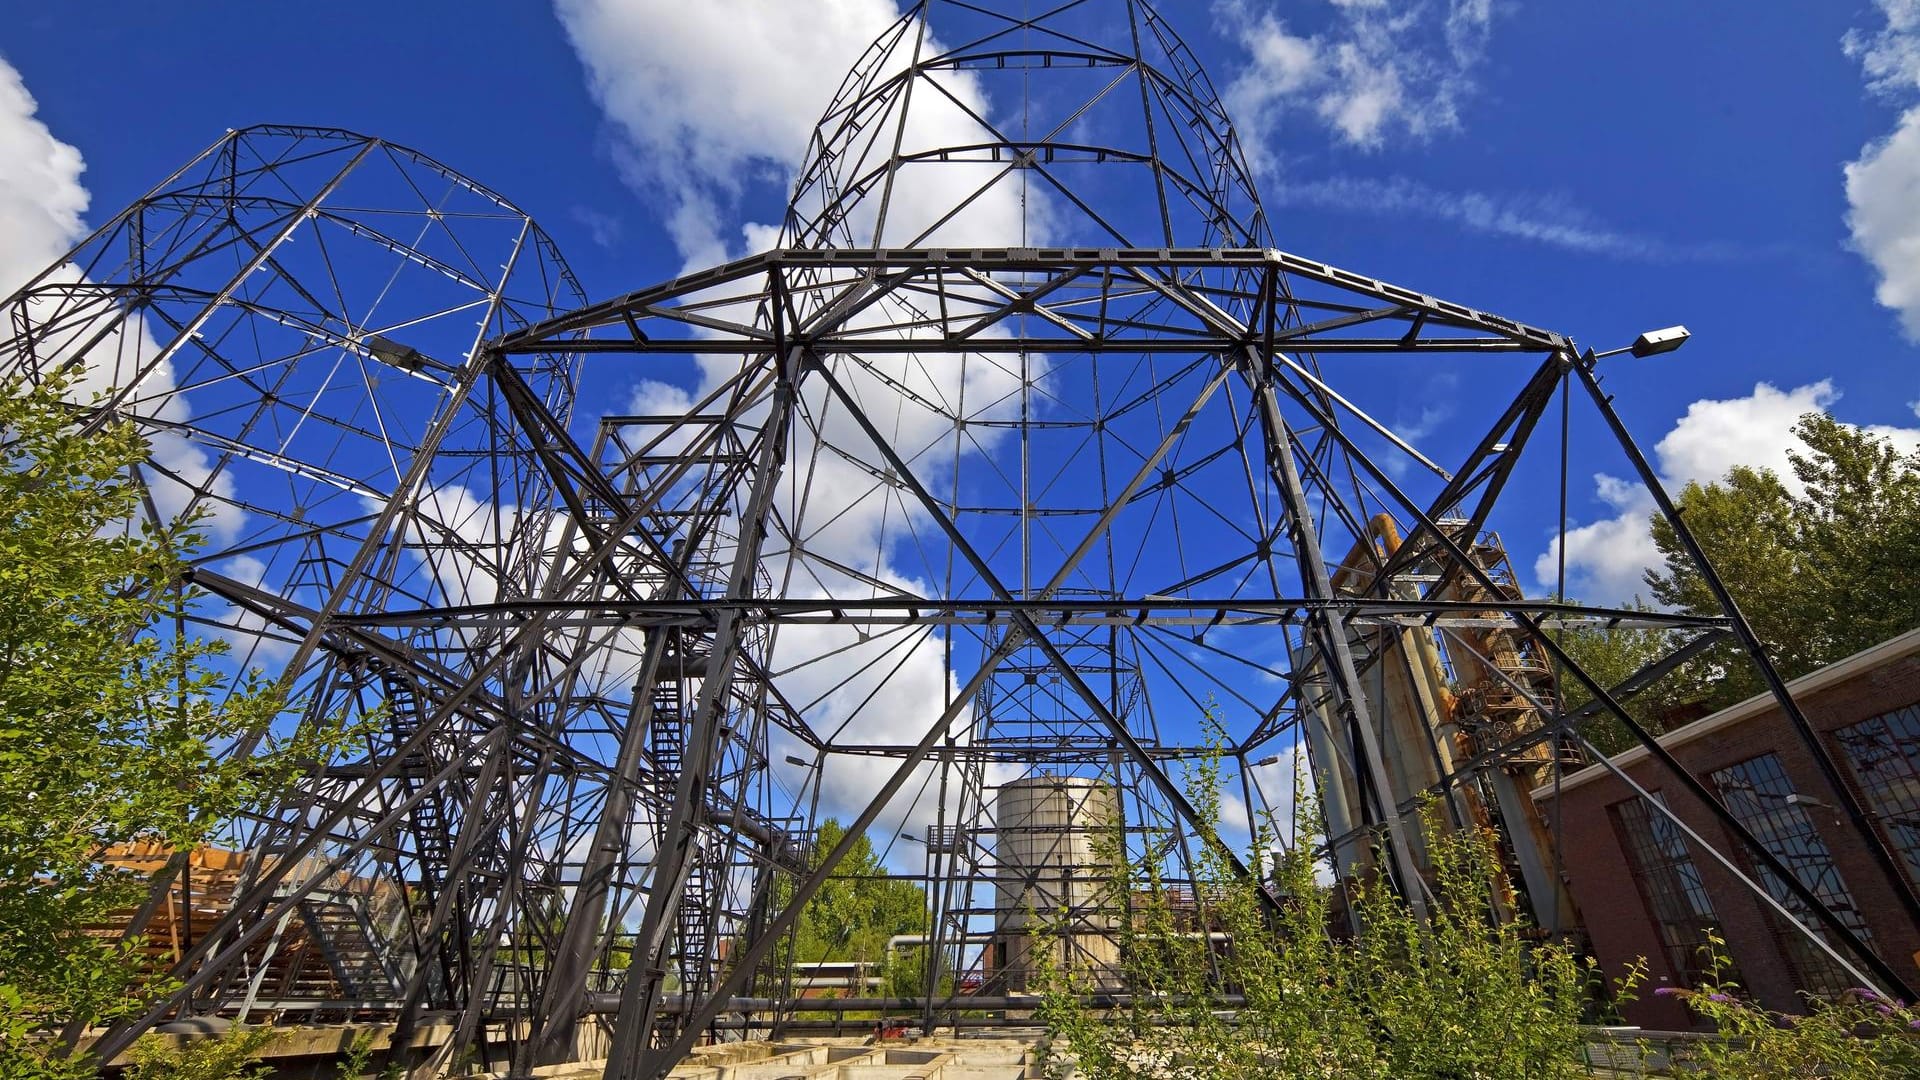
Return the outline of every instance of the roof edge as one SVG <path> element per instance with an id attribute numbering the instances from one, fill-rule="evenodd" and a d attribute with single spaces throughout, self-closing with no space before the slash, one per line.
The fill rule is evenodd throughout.
<path id="1" fill-rule="evenodd" d="M 1788 690 L 1798 700 L 1803 694 L 1816 692 L 1905 656 L 1920 652 L 1920 628 L 1915 628 L 1788 682 Z M 1762 693 L 1663 734 L 1657 740 L 1662 747 L 1673 749 L 1759 715 L 1777 704 L 1771 693 Z M 1560 794 L 1613 773 L 1605 763 L 1597 762 L 1561 778 L 1557 786 Z M 1615 767 L 1627 768 L 1651 756 L 1646 746 L 1636 746 L 1609 757 Z M 1536 800 L 1555 798 L 1555 785 L 1550 783 L 1534 789 L 1530 796 Z"/>

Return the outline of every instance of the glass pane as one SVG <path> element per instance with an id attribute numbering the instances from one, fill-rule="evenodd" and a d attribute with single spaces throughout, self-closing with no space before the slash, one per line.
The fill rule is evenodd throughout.
<path id="1" fill-rule="evenodd" d="M 1614 805 L 1611 809 L 1615 824 L 1646 902 L 1661 935 L 1672 968 L 1687 987 L 1698 986 L 1706 969 L 1706 952 L 1709 934 L 1719 932 L 1720 922 L 1680 829 L 1663 813 L 1636 799 Z"/>
<path id="2" fill-rule="evenodd" d="M 1812 893 L 1862 940 L 1870 940 L 1870 934 L 1806 808 L 1792 799 L 1795 793 L 1777 754 L 1767 753 L 1713 773 L 1712 780 L 1731 812 Z M 1794 927 L 1780 927 L 1783 943 L 1807 989 L 1830 994 L 1846 988 L 1852 982 L 1834 962 Z M 1814 926 L 1831 945 L 1835 940 L 1814 922 L 1811 911 L 1770 868 L 1756 865 L 1757 876 L 1771 895 L 1802 922 Z"/>

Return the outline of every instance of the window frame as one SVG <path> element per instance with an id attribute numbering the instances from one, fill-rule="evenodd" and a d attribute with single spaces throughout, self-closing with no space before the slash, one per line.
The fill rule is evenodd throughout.
<path id="1" fill-rule="evenodd" d="M 1872 933 L 1815 821 L 1801 802 L 1796 801 L 1792 779 L 1776 751 L 1766 751 L 1711 771 L 1709 779 L 1729 812 L 1793 873 L 1797 881 L 1826 904 L 1862 941 L 1872 943 Z M 1856 982 L 1832 958 L 1809 941 L 1804 933 L 1770 910 L 1768 916 L 1782 949 L 1804 990 L 1834 996 Z M 1742 845 L 1741 857 L 1772 897 L 1837 951 L 1844 948 L 1770 867 L 1755 861 Z"/>
<path id="2" fill-rule="evenodd" d="M 1899 859 L 1901 869 L 1915 889 L 1920 889 L 1920 702 L 1911 702 L 1830 733 L 1848 767 L 1850 779 L 1885 842 Z"/>
<path id="3" fill-rule="evenodd" d="M 1609 805 L 1608 812 L 1643 904 L 1655 927 L 1675 976 L 1685 988 L 1697 988 L 1709 971 L 1710 937 L 1725 937 L 1723 922 L 1684 833 L 1665 813 L 1665 799 L 1659 791 L 1649 791 L 1649 796 L 1661 809 L 1650 807 L 1638 796 Z"/>

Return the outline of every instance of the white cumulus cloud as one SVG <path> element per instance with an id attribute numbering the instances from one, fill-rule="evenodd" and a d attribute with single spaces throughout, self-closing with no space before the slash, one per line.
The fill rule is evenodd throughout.
<path id="1" fill-rule="evenodd" d="M 37 115 L 38 106 L 18 71 L 0 57 L 0 296 L 9 295 L 61 257 L 85 234 L 84 216 L 90 196 L 79 180 L 85 166 L 80 151 L 55 137 Z"/>
<path id="2" fill-rule="evenodd" d="M 1225 102 L 1241 127 L 1256 165 L 1271 167 L 1274 157 L 1263 145 L 1292 115 L 1308 116 L 1344 141 L 1364 148 L 1378 148 L 1394 135 L 1419 139 L 1459 127 L 1461 105 L 1473 94 L 1493 22 L 1492 0 L 1335 0 L 1325 27 L 1303 34 L 1281 17 L 1279 5 L 1259 0 L 1216 0 L 1213 7 L 1217 25 L 1246 50 L 1247 60 L 1226 87 Z"/>
<path id="3" fill-rule="evenodd" d="M 713 265 L 739 246 L 740 230 L 725 228 L 742 193 L 755 182 L 785 182 L 805 151 L 806 141 L 843 76 L 867 45 L 900 15 L 893 0 L 838 0 L 832 3 L 758 3 L 751 0 L 705 0 L 696 4 L 665 0 L 556 0 L 558 15 L 587 72 L 592 93 L 621 136 L 618 152 L 630 184 L 665 201 L 660 213 L 688 266 Z"/>
<path id="4" fill-rule="evenodd" d="M 810 148 L 809 139 L 852 67 L 902 14 L 895 0 L 834 0 L 830 2 L 766 4 L 747 0 L 712 0 L 694 5 L 661 0 L 556 0 L 556 10 L 588 75 L 591 91 L 620 136 L 615 150 L 630 186 L 652 199 L 687 269 L 701 268 L 776 242 L 778 226 L 742 220 L 743 199 L 756 190 L 785 192 Z M 948 243 L 1020 243 L 1022 220 L 1033 226 L 1046 209 L 1034 198 L 1023 199 L 1000 165 L 980 161 L 918 171 L 890 197 L 885 240 L 907 244 L 984 183 L 990 190 L 940 228 L 935 239 Z M 989 139 L 978 118 L 992 111 L 976 75 L 942 69 L 922 76 L 940 89 L 914 95 L 912 108 L 898 129 L 900 155 Z M 874 83 L 905 68 L 915 47 L 936 53 L 940 44 L 907 34 L 878 52 Z M 865 119 L 892 133 L 897 115 Z M 870 221 L 853 222 L 856 231 L 870 231 Z"/>
<path id="5" fill-rule="evenodd" d="M 38 115 L 38 105 L 18 71 L 0 57 L 0 298 L 8 297 L 44 271 L 43 285 L 69 285 L 83 278 L 78 267 L 61 261 L 87 233 L 84 215 L 92 200 L 80 178 L 86 166 L 80 150 L 56 137 Z M 114 386 L 160 351 L 143 318 L 130 314 L 105 332 L 93 321 L 71 323 L 39 342 L 44 354 L 57 356 L 88 342 L 88 364 L 71 392 L 82 401 Z M 142 474 L 159 515 L 168 519 L 182 513 L 212 474 L 212 461 L 202 449 L 171 432 L 152 432 L 151 459 Z M 171 365 L 163 361 L 147 372 L 128 410 L 173 423 L 184 423 L 190 415 L 185 402 L 172 392 L 176 383 Z M 215 543 L 231 539 L 238 531 L 243 513 L 231 504 L 231 480 L 213 476 L 211 485 L 221 501 L 202 525 Z M 11 330 L 12 312 L 0 309 L 5 334 Z"/>
<path id="6" fill-rule="evenodd" d="M 1896 313 L 1908 338 L 1920 342 L 1920 215 L 1914 212 L 1920 204 L 1920 105 L 1911 104 L 1920 96 L 1920 0 L 1876 0 L 1886 25 L 1871 33 L 1856 29 L 1842 41 L 1847 54 L 1860 62 L 1870 89 L 1889 99 L 1910 104 L 1891 133 L 1867 145 L 1844 169 L 1848 207 L 1847 222 L 1854 248 L 1871 263 L 1878 277 L 1875 300 Z"/>
<path id="7" fill-rule="evenodd" d="M 1874 267 L 1880 279 L 1875 292 L 1876 301 L 1897 313 L 1907 337 L 1920 342 L 1920 214 L 1914 211 L 1920 204 L 1920 105 L 1904 113 L 1895 132 L 1864 149 L 1861 157 L 1845 166 L 1848 222 L 1854 246 Z"/>
<path id="8" fill-rule="evenodd" d="M 1731 468 L 1741 465 L 1771 470 L 1793 491 L 1800 486 L 1790 467 L 1789 451 L 1801 447 L 1791 428 L 1807 412 L 1828 411 L 1841 395 L 1829 379 L 1785 390 L 1759 382 L 1749 395 L 1732 399 L 1695 401 L 1654 447 L 1653 458 L 1663 483 L 1675 496 L 1687 482 L 1708 483 L 1722 479 Z M 1645 592 L 1643 572 L 1661 562 L 1649 530 L 1649 519 L 1655 508 L 1650 496 L 1638 482 L 1602 473 L 1594 476 L 1596 495 L 1614 511 L 1614 515 L 1569 530 L 1566 537 L 1568 594 L 1590 602 L 1616 602 Z M 1558 575 L 1559 542 L 1556 537 L 1535 563 L 1536 578 L 1544 589 L 1554 589 Z M 1891 439 L 1905 450 L 1920 445 L 1920 429 L 1873 424 L 1868 431 Z"/>

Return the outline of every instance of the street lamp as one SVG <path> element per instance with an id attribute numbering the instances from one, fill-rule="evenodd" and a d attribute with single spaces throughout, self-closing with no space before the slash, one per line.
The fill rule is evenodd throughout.
<path id="1" fill-rule="evenodd" d="M 1594 354 L 1597 359 L 1629 352 L 1637 358 L 1645 358 L 1670 352 L 1678 349 L 1690 339 L 1691 333 L 1685 326 L 1677 325 L 1641 333 L 1630 345 Z"/>
<path id="2" fill-rule="evenodd" d="M 362 340 L 368 352 L 377 360 L 410 373 L 419 373 L 426 365 L 429 359 L 418 350 L 407 345 L 376 334 L 367 336 Z"/>

